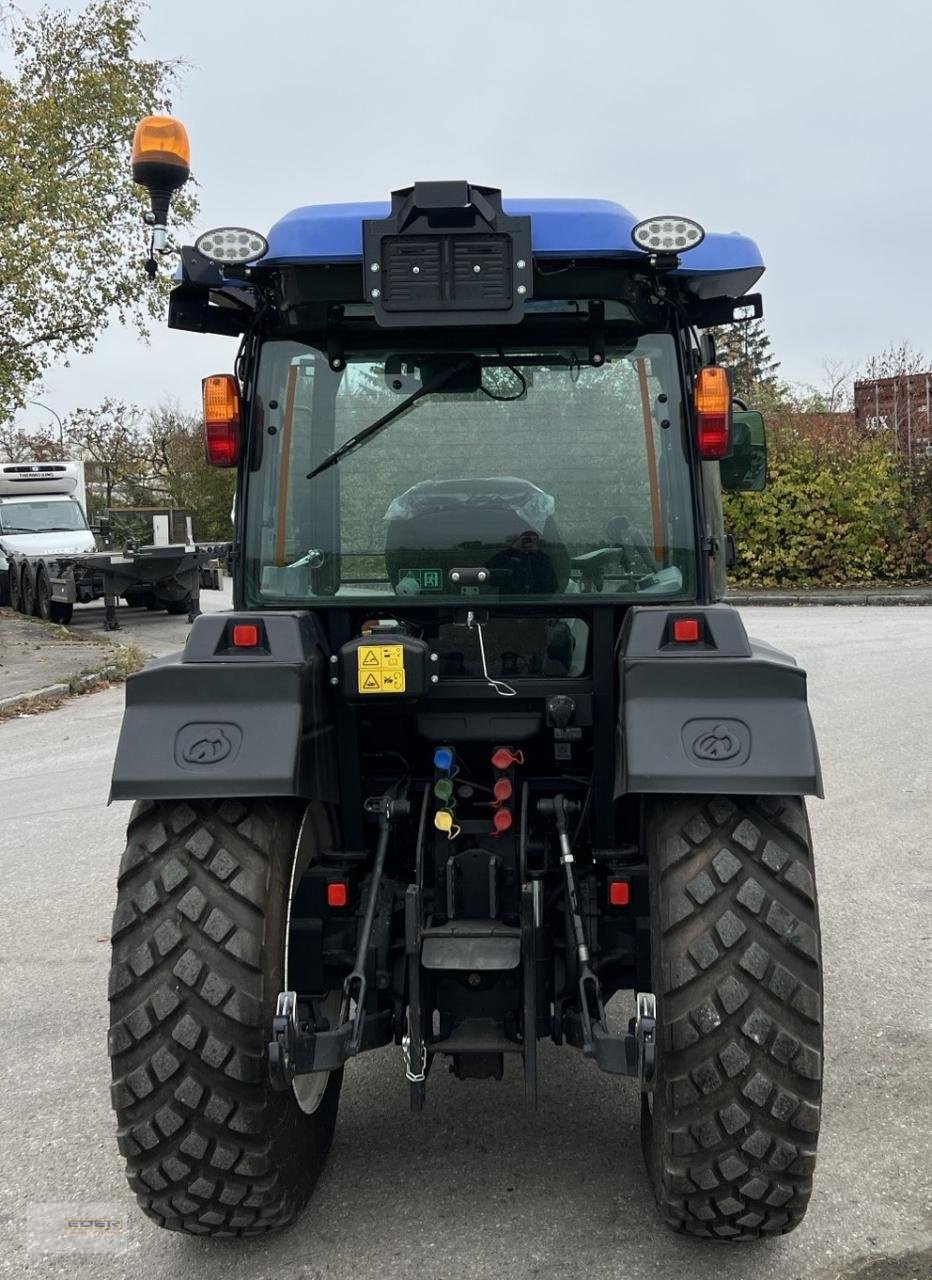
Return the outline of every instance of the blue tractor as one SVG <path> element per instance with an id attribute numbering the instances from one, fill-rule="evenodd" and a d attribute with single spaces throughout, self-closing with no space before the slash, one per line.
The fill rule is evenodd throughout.
<path id="1" fill-rule="evenodd" d="M 767 474 L 763 419 L 734 398 L 729 371 L 717 363 L 713 330 L 760 314 L 761 257 L 753 241 L 674 215 L 641 220 L 608 200 L 512 200 L 465 181 L 429 181 L 395 191 L 387 202 L 297 207 L 264 235 L 239 227 L 216 228 L 181 250 L 168 315 L 172 328 L 237 337 L 235 369 L 203 381 L 207 459 L 236 471 L 233 612 L 197 617 L 184 649 L 130 677 L 111 794 L 134 801 L 113 926 L 110 1047 L 120 1147 L 141 1209 L 163 1227 L 204 1235 L 253 1235 L 288 1224 L 308 1199 L 331 1144 L 346 1061 L 376 1049 L 407 1079 L 413 1112 L 430 1105 L 430 1077 L 442 1061 L 462 1081 L 520 1076 L 530 1107 L 537 1101 L 538 1042 L 547 1038 L 641 1094 L 643 1151 L 662 1217 L 676 1230 L 731 1242 L 784 1233 L 802 1221 L 810 1197 L 820 1110 L 822 1037 L 821 955 L 806 797 L 822 790 L 803 672 L 789 656 L 749 635 L 724 596 L 729 547 L 722 520 L 722 489 L 762 489 Z M 177 120 L 156 116 L 137 129 L 134 174 L 152 193 L 150 274 L 166 252 L 169 199 L 187 175 L 187 137 Z"/>

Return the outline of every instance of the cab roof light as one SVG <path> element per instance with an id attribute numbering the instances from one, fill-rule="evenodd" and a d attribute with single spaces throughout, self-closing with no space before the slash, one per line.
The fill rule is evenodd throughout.
<path id="1" fill-rule="evenodd" d="M 252 262 L 264 256 L 268 251 L 268 241 L 259 233 L 243 227 L 221 227 L 206 232 L 197 238 L 194 247 L 199 254 L 210 262 L 238 264 Z"/>
<path id="2" fill-rule="evenodd" d="M 202 386 L 205 444 L 208 464 L 219 467 L 232 467 L 238 464 L 240 457 L 241 440 L 239 391 L 235 378 L 229 374 L 220 374 L 203 379 Z"/>
<path id="3" fill-rule="evenodd" d="M 704 461 L 720 460 L 729 454 L 731 445 L 731 390 L 726 370 L 717 364 L 702 367 L 698 373 L 695 390 L 695 405 L 697 416 L 697 442 L 700 459 Z"/>
<path id="4" fill-rule="evenodd" d="M 651 218 L 645 219 L 635 225 L 632 231 L 632 239 L 637 247 L 653 253 L 669 253 L 678 254 L 698 247 L 706 236 L 702 226 L 691 219 L 677 215 L 661 215 Z"/>
<path id="5" fill-rule="evenodd" d="M 190 168 L 190 144 L 185 127 L 179 120 L 170 116 L 155 115 L 142 118 L 135 127 L 132 148 L 133 178 L 143 186 L 149 186 L 145 179 L 147 173 L 137 177 L 137 167 L 156 164 L 165 166 L 176 187 L 181 185 L 188 179 Z"/>
<path id="6" fill-rule="evenodd" d="M 167 231 L 168 215 L 172 194 L 186 182 L 190 175 L 190 146 L 186 130 L 180 121 L 170 116 L 155 115 L 142 118 L 135 128 L 132 146 L 131 169 L 133 180 L 149 192 L 151 212 L 146 219 L 153 228 L 152 251 L 162 253 L 168 249 Z M 146 267 L 151 277 L 155 275 L 155 263 L 151 253 Z"/>

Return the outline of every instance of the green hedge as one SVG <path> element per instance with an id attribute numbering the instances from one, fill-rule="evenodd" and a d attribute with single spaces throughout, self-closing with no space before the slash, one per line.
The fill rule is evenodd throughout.
<path id="1" fill-rule="evenodd" d="M 734 535 L 739 563 L 731 578 L 737 583 L 762 586 L 820 586 L 928 579 L 932 570 L 932 465 L 925 461 L 909 470 L 884 438 L 864 437 L 852 421 L 824 415 L 789 415 L 768 423 L 769 483 L 761 494 L 725 494 L 725 529 Z"/>

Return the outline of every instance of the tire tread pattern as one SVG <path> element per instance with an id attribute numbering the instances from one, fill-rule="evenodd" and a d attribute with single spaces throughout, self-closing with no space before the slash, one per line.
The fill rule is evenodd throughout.
<path id="1" fill-rule="evenodd" d="M 292 1095 L 272 1091 L 267 1076 L 267 1043 L 274 1002 L 282 981 L 280 952 L 289 866 L 280 854 L 280 815 L 268 801 L 139 802 L 133 811 L 118 880 L 118 898 L 112 925 L 113 958 L 110 977 L 112 1100 L 118 1119 L 118 1146 L 126 1161 L 128 1179 L 143 1211 L 164 1227 L 202 1235 L 252 1235 L 286 1225 L 303 1206 L 322 1167 L 331 1140 L 342 1073 L 333 1073 L 320 1108 L 312 1117 L 302 1114 Z"/>
<path id="2" fill-rule="evenodd" d="M 822 1009 L 820 937 L 808 825 L 802 800 L 795 797 L 693 797 L 651 801 L 645 830 L 652 841 L 652 896 L 654 903 L 654 986 L 660 1011 L 660 1070 L 646 1146 L 663 1217 L 676 1230 L 726 1240 L 744 1240 L 788 1232 L 802 1220 L 810 1197 L 820 1115 L 822 1062 Z"/>

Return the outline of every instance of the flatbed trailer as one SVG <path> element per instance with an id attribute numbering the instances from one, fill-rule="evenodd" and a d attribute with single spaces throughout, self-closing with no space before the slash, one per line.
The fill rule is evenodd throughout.
<path id="1" fill-rule="evenodd" d="M 9 566 L 11 603 L 19 611 L 66 623 L 75 604 L 104 599 L 106 631 L 120 629 L 116 611 L 118 599 L 122 597 L 129 605 L 187 615 L 189 623 L 198 615 L 202 572 L 207 563 L 222 554 L 223 548 L 215 544 L 148 546 L 135 549 L 52 556 L 13 555 Z"/>

